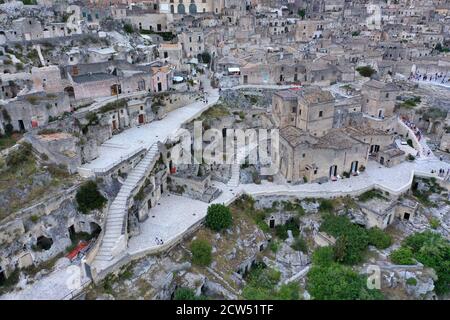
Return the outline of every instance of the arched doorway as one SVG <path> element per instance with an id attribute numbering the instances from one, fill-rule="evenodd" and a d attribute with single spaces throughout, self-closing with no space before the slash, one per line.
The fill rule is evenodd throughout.
<path id="1" fill-rule="evenodd" d="M 352 173 L 356 173 L 358 169 L 358 161 L 353 161 L 351 164 L 351 168 L 350 172 Z"/>
<path id="2" fill-rule="evenodd" d="M 337 165 L 334 165 L 330 167 L 329 171 L 329 175 L 330 179 L 332 177 L 336 177 L 337 175 Z"/>
<path id="3" fill-rule="evenodd" d="M 192 2 L 189 6 L 189 13 L 193 14 L 197 13 L 197 6 L 193 3 Z"/>
<path id="4" fill-rule="evenodd" d="M 74 89 L 72 86 L 68 86 L 70 87 L 66 87 L 65 86 L 64 91 L 69 97 L 70 98 L 75 98 Z"/>
<path id="5" fill-rule="evenodd" d="M 380 146 L 378 145 L 371 145 L 370 148 L 370 154 L 371 154 L 379 152 Z"/>
<path id="6" fill-rule="evenodd" d="M 111 86 L 111 94 L 112 96 L 121 94 L 122 93 L 121 86 L 120 84 L 115 84 Z"/>
<path id="7" fill-rule="evenodd" d="M 90 233 L 93 238 L 96 238 L 100 233 L 102 229 L 101 229 L 100 225 L 94 222 L 90 222 Z"/>
<path id="8" fill-rule="evenodd" d="M 174 5 L 171 5 L 170 8 L 171 13 L 173 14 L 174 12 Z"/>
<path id="9" fill-rule="evenodd" d="M 185 8 L 184 4 L 178 4 L 177 11 L 178 14 L 185 14 Z"/>
<path id="10" fill-rule="evenodd" d="M 442 123 L 440 121 L 436 121 L 430 124 L 430 132 L 428 133 L 437 134 L 438 134 L 440 130 L 442 127 Z"/>

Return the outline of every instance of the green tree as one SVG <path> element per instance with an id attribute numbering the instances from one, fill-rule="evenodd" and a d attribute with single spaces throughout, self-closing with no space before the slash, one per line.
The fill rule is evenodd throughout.
<path id="1" fill-rule="evenodd" d="M 375 289 L 371 290 L 367 288 L 366 278 L 353 271 L 348 267 L 334 263 L 328 266 L 313 266 L 308 273 L 307 278 L 307 289 L 313 298 L 319 300 L 358 300 L 362 299 L 366 300 L 383 299 L 380 291 Z"/>
<path id="2" fill-rule="evenodd" d="M 134 30 L 132 25 L 130 24 L 124 24 L 124 27 L 123 28 L 125 32 L 129 34 L 134 33 Z"/>
<path id="3" fill-rule="evenodd" d="M 83 213 L 86 214 L 90 213 L 92 210 L 101 209 L 103 208 L 107 201 L 107 199 L 98 191 L 98 187 L 95 182 L 90 180 L 81 186 L 78 190 L 75 197 L 76 201 L 78 205 L 78 210 Z"/>
<path id="4" fill-rule="evenodd" d="M 438 280 L 435 283 L 435 290 L 437 294 L 445 294 L 450 292 L 450 241 L 439 234 L 429 230 L 424 232 L 414 234 L 408 237 L 403 241 L 403 245 L 410 249 L 415 259 L 427 267 L 433 268 L 438 276 Z"/>
<path id="5" fill-rule="evenodd" d="M 228 229 L 232 224 L 232 216 L 229 208 L 222 204 L 213 204 L 208 207 L 206 216 L 205 221 L 205 225 L 212 230 L 216 231 L 220 231 L 224 229 Z"/>
<path id="6" fill-rule="evenodd" d="M 371 66 L 362 66 L 355 69 L 359 72 L 359 73 L 361 76 L 370 78 L 372 75 L 376 73 L 376 69 L 375 71 Z"/>
<path id="7" fill-rule="evenodd" d="M 298 14 L 301 18 L 303 20 L 306 14 L 306 10 L 304 9 L 299 9 L 298 12 Z"/>
<path id="8" fill-rule="evenodd" d="M 209 52 L 205 51 L 201 53 L 201 61 L 206 64 L 209 64 L 211 61 L 211 54 Z"/>
<path id="9" fill-rule="evenodd" d="M 190 249 L 191 249 L 192 255 L 192 262 L 197 265 L 202 266 L 209 266 L 212 260 L 212 249 L 211 245 L 205 240 L 197 239 L 192 241 Z"/>
<path id="10" fill-rule="evenodd" d="M 326 214 L 320 227 L 320 230 L 332 235 L 337 240 L 334 251 L 337 261 L 352 265 L 361 262 L 363 258 L 363 254 L 367 247 L 369 242 L 369 238 L 365 229 L 352 223 L 347 217 L 337 216 L 330 214 Z"/>

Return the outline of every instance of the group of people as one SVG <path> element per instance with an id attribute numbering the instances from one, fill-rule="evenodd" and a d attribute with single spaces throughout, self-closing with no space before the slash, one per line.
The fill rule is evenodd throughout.
<path id="1" fill-rule="evenodd" d="M 449 181 L 450 179 L 450 169 L 444 170 L 446 169 L 443 168 L 439 169 L 438 176 L 443 178 L 444 180 Z M 436 173 L 436 171 L 434 170 L 432 170 L 431 173 Z"/>
<path id="2" fill-rule="evenodd" d="M 430 75 L 426 74 L 423 75 L 417 72 L 415 74 L 411 74 L 409 78 L 408 77 L 409 80 L 424 81 L 435 81 L 439 82 L 443 84 L 446 83 L 450 83 L 450 77 L 448 77 L 441 72 L 442 73 L 435 73 Z"/>
<path id="3" fill-rule="evenodd" d="M 164 243 L 165 242 L 161 239 L 157 237 L 155 237 L 155 241 L 157 245 L 163 245 Z"/>
<path id="4" fill-rule="evenodd" d="M 421 132 L 419 128 L 412 122 L 406 119 L 402 119 L 405 124 L 414 132 L 419 142 L 421 139 Z"/>

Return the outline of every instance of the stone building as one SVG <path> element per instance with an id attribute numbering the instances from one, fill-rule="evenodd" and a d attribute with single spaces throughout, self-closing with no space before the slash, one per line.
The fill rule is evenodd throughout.
<path id="1" fill-rule="evenodd" d="M 20 96 L 4 105 L 0 107 L 0 109 L 4 110 L 0 116 L 0 120 L 3 124 L 10 123 L 13 127 L 13 131 L 28 131 L 46 124 L 64 113 L 71 111 L 68 96 L 61 92 L 60 93 L 46 94 L 44 91 L 39 93 L 31 94 Z M 5 114 L 8 114 L 8 119 L 4 119 Z"/>
<path id="2" fill-rule="evenodd" d="M 393 223 L 397 220 L 414 220 L 417 213 L 418 206 L 418 202 L 407 197 L 398 199 L 394 198 L 393 199 L 388 196 L 383 196 L 383 198 L 377 198 L 364 202 L 359 201 L 358 204 L 363 214 L 364 214 L 367 228 L 377 227 L 381 229 L 384 229 Z"/>
<path id="3" fill-rule="evenodd" d="M 281 128 L 290 125 L 295 126 L 304 131 L 311 133 L 311 135 L 319 137 L 326 135 L 333 125 L 334 111 L 334 98 L 328 91 L 324 91 L 316 87 L 310 87 L 303 90 L 295 91 L 290 90 L 286 91 L 282 91 L 275 94 L 273 100 L 273 116 L 276 124 Z"/>
<path id="4" fill-rule="evenodd" d="M 397 97 L 399 93 L 399 89 L 395 84 L 391 83 L 385 83 L 380 81 L 374 80 L 370 80 L 364 84 L 362 88 L 363 102 L 363 112 L 373 117 L 382 119 L 386 117 L 392 117 L 394 114 L 395 102 Z"/>
<path id="5" fill-rule="evenodd" d="M 307 87 L 302 90 L 290 90 L 278 91 L 273 95 L 272 112 L 274 122 L 280 129 L 280 145 L 279 154 L 281 175 L 289 182 L 316 181 L 332 180 L 357 174 L 365 168 L 370 155 L 376 156 L 380 151 L 384 151 L 391 155 L 383 164 L 397 163 L 403 160 L 404 154 L 396 154 L 397 150 L 391 146 L 394 141 L 394 136 L 385 131 L 370 127 L 368 122 L 363 121 L 357 99 L 356 106 L 341 107 L 335 109 L 335 100 L 329 92 L 316 87 Z M 348 111 L 343 115 L 344 110 Z"/>
<path id="6" fill-rule="evenodd" d="M 202 53 L 206 50 L 205 45 L 204 32 L 200 29 L 196 30 L 191 28 L 189 31 L 184 31 L 178 35 L 178 40 L 181 45 L 183 49 L 184 56 L 188 58 L 197 57 L 197 55 Z"/>
<path id="7" fill-rule="evenodd" d="M 77 100 L 90 99 L 101 97 L 118 95 L 124 93 L 129 93 L 143 91 L 160 91 L 167 90 L 171 83 L 171 73 L 164 73 L 166 77 L 160 85 L 153 80 L 153 75 L 159 72 L 158 70 L 152 71 L 152 66 L 142 66 L 134 65 L 124 61 L 108 61 L 102 63 L 82 64 L 65 67 L 63 72 L 64 80 L 66 84 L 64 90 L 71 97 Z M 160 86 L 162 90 L 157 90 Z"/>

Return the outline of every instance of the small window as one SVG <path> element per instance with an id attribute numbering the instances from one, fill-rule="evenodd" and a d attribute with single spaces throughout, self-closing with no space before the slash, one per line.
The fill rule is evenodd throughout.
<path id="1" fill-rule="evenodd" d="M 389 98 L 389 93 L 386 93 L 386 98 Z"/>
<path id="2" fill-rule="evenodd" d="M 319 111 L 319 117 L 322 117 L 323 115 L 323 111 Z"/>

